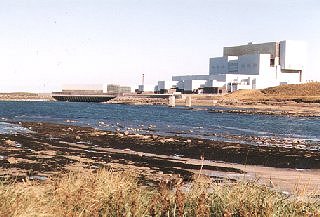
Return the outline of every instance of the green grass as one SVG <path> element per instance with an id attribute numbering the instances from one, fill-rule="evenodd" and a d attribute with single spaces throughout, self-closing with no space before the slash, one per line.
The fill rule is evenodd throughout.
<path id="1" fill-rule="evenodd" d="M 0 184 L 0 216 L 320 216 L 320 200 L 304 201 L 294 197 L 287 197 L 264 186 L 260 186 L 253 182 L 241 182 L 223 185 L 212 183 L 208 177 L 196 177 L 193 182 L 187 185 L 181 183 L 168 187 L 168 184 L 160 183 L 158 187 L 153 188 L 139 185 L 137 178 L 126 172 L 114 172 L 106 170 L 101 170 L 96 173 L 72 173 L 64 175 L 59 178 L 40 183 L 28 181 L 21 183 Z"/>

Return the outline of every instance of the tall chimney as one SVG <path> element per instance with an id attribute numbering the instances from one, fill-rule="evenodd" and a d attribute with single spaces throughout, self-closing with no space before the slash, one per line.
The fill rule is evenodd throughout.
<path id="1" fill-rule="evenodd" d="M 142 84 L 144 87 L 144 74 L 142 74 Z"/>

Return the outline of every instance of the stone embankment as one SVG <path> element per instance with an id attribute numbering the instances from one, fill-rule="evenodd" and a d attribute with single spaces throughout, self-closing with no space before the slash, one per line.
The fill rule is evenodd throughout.
<path id="1" fill-rule="evenodd" d="M 155 98 L 151 96 L 135 95 L 131 96 L 119 96 L 107 102 L 108 103 L 120 104 L 139 105 L 167 105 L 168 101 L 168 99 L 160 98 Z"/>

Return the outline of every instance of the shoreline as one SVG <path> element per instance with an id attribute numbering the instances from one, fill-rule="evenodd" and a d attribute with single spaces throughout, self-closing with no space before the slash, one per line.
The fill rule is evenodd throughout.
<path id="1" fill-rule="evenodd" d="M 320 104 L 317 100 L 309 102 L 293 96 L 288 98 L 267 98 L 265 99 L 260 97 L 254 98 L 238 98 L 232 94 L 222 95 L 216 95 L 182 94 L 182 99 L 176 99 L 176 106 L 184 107 L 188 109 L 197 109 L 197 107 L 206 107 L 213 112 L 221 113 L 224 112 L 242 114 L 273 115 L 278 116 L 301 117 L 320 117 Z M 155 98 L 148 96 L 141 95 L 119 96 L 111 100 L 103 103 L 108 104 L 144 105 L 159 105 L 168 106 L 168 99 L 162 98 Z M 47 95 L 27 94 L 29 93 L 23 94 L 5 93 L 0 93 L 0 101 L 27 101 L 32 102 L 51 101 L 55 101 L 53 98 Z M 186 96 L 191 96 L 191 107 L 186 107 Z"/>
<path id="2" fill-rule="evenodd" d="M 1 170 L 0 174 L 2 178 L 14 177 L 20 180 L 29 177 L 48 177 L 69 171 L 86 169 L 93 170 L 100 168 L 112 168 L 118 170 L 125 170 L 132 167 L 147 182 L 157 182 L 164 179 L 171 179 L 175 177 L 181 177 L 185 180 L 190 180 L 193 175 L 199 173 L 201 166 L 203 173 L 220 182 L 224 180 L 234 181 L 242 179 L 254 179 L 258 177 L 261 183 L 268 183 L 271 177 L 274 184 L 280 189 L 290 191 L 294 189 L 294 181 L 307 185 L 309 190 L 316 189 L 320 190 L 320 185 L 317 181 L 320 177 L 320 152 L 296 149 L 287 149 L 279 147 L 257 147 L 248 145 L 233 143 L 213 141 L 202 139 L 173 136 L 167 136 L 132 134 L 98 130 L 88 127 L 47 123 L 29 122 L 24 122 L 20 125 L 33 131 L 33 133 L 4 134 L 0 135 L 1 149 Z"/>
<path id="3" fill-rule="evenodd" d="M 183 107 L 190 109 L 200 107 L 218 107 L 225 108 L 223 111 L 218 109 L 214 110 L 217 112 L 226 112 L 242 114 L 255 114 L 270 115 L 281 116 L 304 117 L 320 117 L 320 102 L 301 102 L 293 101 L 289 99 L 278 99 L 262 100 L 234 99 L 219 95 L 208 95 L 188 94 L 186 95 L 182 95 L 182 99 L 176 99 L 176 106 Z M 133 97 L 118 97 L 105 103 L 117 104 L 136 105 L 161 105 L 168 106 L 168 99 L 151 98 L 147 98 L 142 96 L 137 95 Z M 187 96 L 191 96 L 191 107 L 186 107 L 186 99 L 183 99 Z"/>

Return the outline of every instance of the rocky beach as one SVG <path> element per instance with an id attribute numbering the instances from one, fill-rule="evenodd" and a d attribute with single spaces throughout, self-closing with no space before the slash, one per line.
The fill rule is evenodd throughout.
<path id="1" fill-rule="evenodd" d="M 80 215 L 90 216 L 105 213 L 116 215 L 123 213 L 140 213 L 138 215 L 160 216 L 165 212 L 175 212 L 188 213 L 192 216 L 208 216 L 210 212 L 218 216 L 247 216 L 255 212 L 258 216 L 262 213 L 269 212 L 285 216 L 291 212 L 293 216 L 318 215 L 320 188 L 320 167 L 319 122 L 317 112 L 317 103 L 295 102 L 248 102 L 224 99 L 220 100 L 194 95 L 194 107 L 183 107 L 184 99 L 177 100 L 177 108 L 168 108 L 165 99 L 130 97 L 104 104 L 86 103 L 15 101 L 0 102 L 0 188 L 0 199 L 5 208 L 0 209 L 0 214 L 5 216 L 29 214 L 34 216 L 51 213 L 55 216 Z M 133 208 L 138 202 L 140 211 L 127 210 L 129 202 Z M 164 201 L 157 206 L 152 203 L 157 200 Z M 213 104 L 204 107 L 204 102 Z M 17 201 L 12 204 L 6 201 Z"/>
<path id="2" fill-rule="evenodd" d="M 28 133 L 0 134 L 1 142 L 1 176 L 3 181 L 11 178 L 19 180 L 34 179 L 44 180 L 61 173 L 77 170 L 95 170 L 101 168 L 111 168 L 117 170 L 134 169 L 145 183 L 153 183 L 162 180 L 174 180 L 181 178 L 186 181 L 191 179 L 194 174 L 198 174 L 201 168 L 201 173 L 205 174 L 220 182 L 225 180 L 234 181 L 246 179 L 251 180 L 258 178 L 261 183 L 268 184 L 271 180 L 275 188 L 284 191 L 292 192 L 296 182 L 313 191 L 320 188 L 318 181 L 320 177 L 320 150 L 310 150 L 301 148 L 303 144 L 298 144 L 294 141 L 290 141 L 290 148 L 273 145 L 268 146 L 261 143 L 260 147 L 244 144 L 212 141 L 204 139 L 189 138 L 176 136 L 172 137 L 153 135 L 144 135 L 135 133 L 103 131 L 88 127 L 83 127 L 48 123 L 22 122 L 21 126 L 32 131 Z"/>

